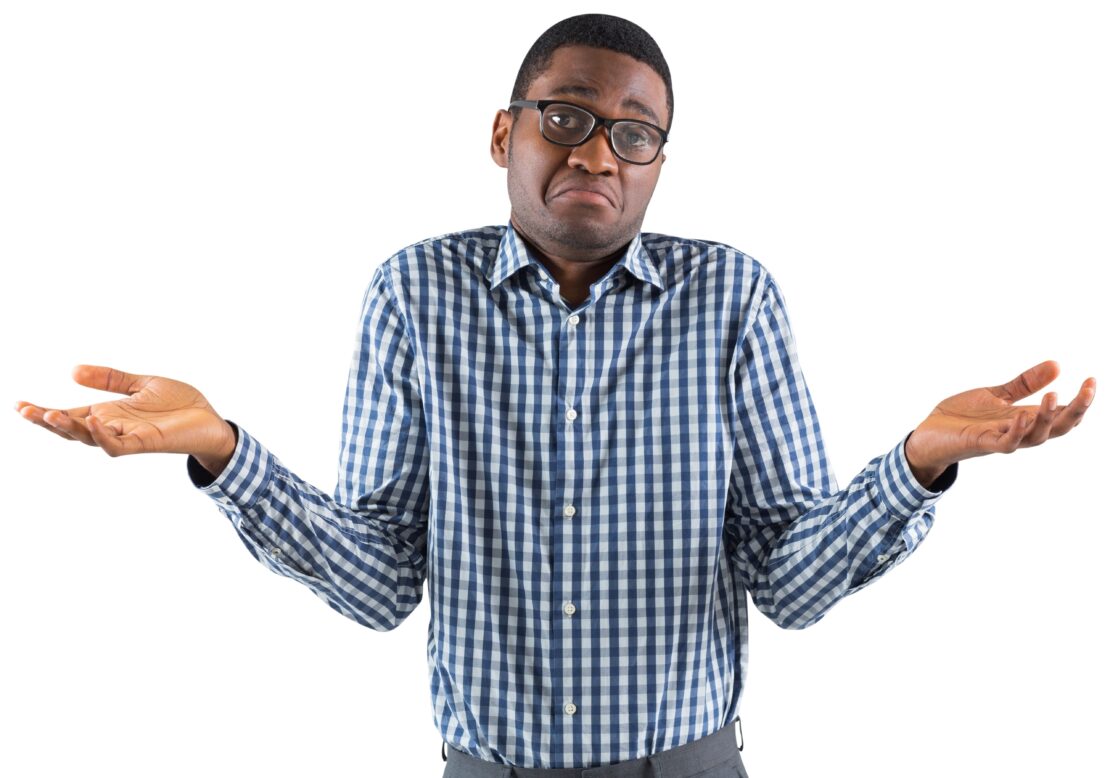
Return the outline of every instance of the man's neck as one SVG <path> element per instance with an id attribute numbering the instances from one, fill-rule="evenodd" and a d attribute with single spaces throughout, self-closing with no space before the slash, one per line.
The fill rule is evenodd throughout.
<path id="1" fill-rule="evenodd" d="M 610 269 L 627 252 L 628 244 L 605 256 L 595 259 L 569 259 L 553 255 L 541 249 L 520 230 L 514 222 L 513 227 L 535 257 L 548 271 L 558 284 L 561 295 L 571 308 L 575 308 L 588 298 L 591 285 L 605 275 Z"/>

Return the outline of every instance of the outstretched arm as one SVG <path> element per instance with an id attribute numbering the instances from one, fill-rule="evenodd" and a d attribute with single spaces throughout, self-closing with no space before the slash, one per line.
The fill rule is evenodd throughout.
<path id="1" fill-rule="evenodd" d="M 768 275 L 761 301 L 732 363 L 734 415 L 739 419 L 726 525 L 735 545 L 731 558 L 756 607 L 784 628 L 805 628 L 817 622 L 841 599 L 867 586 L 909 557 L 933 525 L 933 506 L 956 479 L 959 460 L 1037 444 L 1073 429 L 1094 396 L 1094 379 L 1089 377 L 1070 406 L 1055 410 L 1052 396 L 1046 398 L 1039 409 L 1011 405 L 1041 388 L 1058 374 L 1055 362 L 1042 363 L 1005 385 L 968 391 L 943 401 L 924 422 L 886 454 L 875 458 L 841 490 L 829 468 L 817 416 L 802 374 L 782 294 Z"/>

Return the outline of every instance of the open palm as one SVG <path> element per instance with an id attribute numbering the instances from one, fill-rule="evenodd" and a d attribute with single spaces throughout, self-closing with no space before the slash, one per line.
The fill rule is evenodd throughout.
<path id="1" fill-rule="evenodd" d="M 1047 392 L 1038 405 L 1015 405 L 1018 401 L 1040 390 L 1059 375 L 1059 365 L 1050 359 L 1029 369 L 1005 384 L 974 389 L 954 395 L 942 401 L 914 431 L 907 442 L 907 455 L 923 469 L 943 470 L 947 465 L 961 460 L 993 453 L 1010 453 L 1020 448 L 1039 445 L 1048 439 L 1063 435 L 1080 423 L 1095 395 L 1095 378 L 1085 379 L 1073 401 L 1064 407 L 1057 407 L 1056 392 Z"/>
<path id="2" fill-rule="evenodd" d="M 27 403 L 18 403 L 17 408 L 24 417 L 64 437 L 102 448 L 111 456 L 150 452 L 192 453 L 218 450 L 227 440 L 228 426 L 198 390 L 186 383 L 158 376 L 132 374 L 102 366 L 80 365 L 74 369 L 73 377 L 76 382 L 88 387 L 129 395 L 124 399 L 65 409 L 46 408 Z"/>

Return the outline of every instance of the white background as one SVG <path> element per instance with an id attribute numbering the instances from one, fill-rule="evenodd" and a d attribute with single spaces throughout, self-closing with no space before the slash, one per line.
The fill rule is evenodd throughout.
<path id="1" fill-rule="evenodd" d="M 897 442 L 947 395 L 1008 380 L 1046 358 L 1063 368 L 1052 387 L 1067 404 L 1087 376 L 1110 380 L 1105 341 L 1108 245 L 1107 18 L 1097 2 L 772 3 L 688 4 L 485 4 L 253 3 L 227 1 L 182 3 L 4 3 L 0 24 L 0 226 L 3 398 L 65 408 L 112 398 L 71 382 L 70 369 L 81 362 L 187 380 L 309 482 L 329 491 L 335 484 L 342 402 L 362 294 L 374 268 L 397 249 L 435 234 L 508 221 L 505 172 L 489 159 L 490 128 L 530 44 L 555 21 L 595 10 L 629 17 L 655 36 L 671 66 L 677 105 L 672 144 L 643 229 L 730 243 L 767 265 L 784 289 L 803 364 L 840 485 Z M 393 633 L 376 633 L 343 618 L 298 584 L 256 563 L 211 501 L 187 481 L 184 455 L 109 458 L 97 449 L 62 440 L 9 412 L 0 428 L 4 488 L 0 774 L 204 775 L 216 770 L 270 776 L 442 775 L 441 741 L 433 722 L 426 664 L 427 602 Z M 1100 397 L 1075 432 L 1037 448 L 963 462 L 958 482 L 937 506 L 937 525 L 913 557 L 806 631 L 782 631 L 752 608 L 750 675 L 741 706 L 751 776 L 1104 775 L 1107 696 L 1105 439 L 1108 397 Z"/>

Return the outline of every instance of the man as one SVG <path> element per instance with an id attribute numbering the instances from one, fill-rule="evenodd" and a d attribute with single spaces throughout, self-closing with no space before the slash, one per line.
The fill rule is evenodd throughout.
<path id="1" fill-rule="evenodd" d="M 1065 408 L 1048 392 L 1037 407 L 1014 405 L 1057 377 L 1056 363 L 1043 362 L 1005 384 L 962 392 L 941 402 L 918 427 L 839 490 L 827 466 L 820 429 L 796 355 L 782 293 L 766 269 L 731 246 L 640 232 L 659 175 L 674 109 L 669 70 L 653 39 L 637 26 L 609 15 L 583 15 L 558 22 L 536 41 L 521 67 L 508 109 L 496 112 L 490 155 L 509 172 L 510 224 L 444 235 L 408 246 L 380 265 L 368 285 L 345 404 L 339 480 L 331 498 L 294 475 L 249 432 L 220 417 L 193 386 L 164 378 L 80 365 L 74 376 L 83 385 L 129 394 L 124 400 L 61 411 L 20 403 L 25 418 L 114 455 L 154 451 L 186 452 L 189 476 L 231 520 L 244 544 L 267 568 L 303 583 L 337 611 L 375 630 L 391 630 L 418 607 L 427 581 L 431 614 L 428 650 L 433 706 L 449 755 L 445 775 L 536 776 L 575 767 L 599 778 L 628 775 L 679 778 L 745 775 L 734 732 L 746 670 L 747 598 L 782 628 L 804 628 L 821 619 L 836 602 L 877 580 L 913 552 L 932 525 L 934 504 L 954 481 L 960 460 L 1035 445 L 1073 429 L 1095 396 L 1092 377 Z"/>

